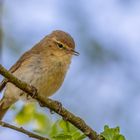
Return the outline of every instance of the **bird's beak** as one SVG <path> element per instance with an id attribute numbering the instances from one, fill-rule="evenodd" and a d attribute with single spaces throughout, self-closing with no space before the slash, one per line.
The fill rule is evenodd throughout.
<path id="1" fill-rule="evenodd" d="M 72 49 L 71 51 L 73 55 L 78 56 L 80 55 L 80 53 Z"/>

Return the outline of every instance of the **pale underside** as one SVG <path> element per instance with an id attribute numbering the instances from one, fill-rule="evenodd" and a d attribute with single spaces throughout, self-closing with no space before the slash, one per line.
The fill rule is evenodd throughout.
<path id="1" fill-rule="evenodd" d="M 13 72 L 14 75 L 21 80 L 26 82 L 31 85 L 33 85 L 38 91 L 40 97 L 41 95 L 44 99 L 45 98 L 55 93 L 60 87 L 64 80 L 65 75 L 67 70 L 70 63 L 70 59 L 68 58 L 64 59 L 54 56 L 49 57 L 46 55 L 47 56 L 40 55 L 42 56 L 35 54 L 37 55 L 31 56 L 33 57 L 28 58 L 28 61 L 24 61 L 20 66 L 15 72 Z M 15 103 L 17 100 L 22 99 L 27 99 L 27 95 L 24 94 L 23 91 L 16 87 L 12 84 L 11 83 L 7 83 L 4 95 L 5 101 L 3 104 L 3 107 L 6 108 L 11 104 Z M 44 56 L 46 61 L 42 61 Z"/>

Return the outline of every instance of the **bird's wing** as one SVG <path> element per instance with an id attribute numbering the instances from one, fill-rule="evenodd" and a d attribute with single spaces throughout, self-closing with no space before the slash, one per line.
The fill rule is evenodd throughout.
<path id="1" fill-rule="evenodd" d="M 15 64 L 10 68 L 9 72 L 14 73 L 21 65 L 26 59 L 30 59 L 28 58 L 32 56 L 30 53 L 30 51 L 26 51 L 28 52 L 25 52 Z M 3 90 L 6 85 L 8 81 L 8 79 L 4 78 L 0 84 L 0 92 Z"/>
<path id="2" fill-rule="evenodd" d="M 44 47 L 42 46 L 44 45 L 42 45 L 39 43 L 37 44 L 32 48 L 28 51 L 24 53 L 14 65 L 10 68 L 9 72 L 14 73 L 22 64 L 22 63 L 34 55 L 39 53 Z M 4 78 L 2 82 L 0 84 L 0 93 L 6 85 L 8 81 L 8 79 Z M 41 47 L 42 49 L 40 49 Z"/>

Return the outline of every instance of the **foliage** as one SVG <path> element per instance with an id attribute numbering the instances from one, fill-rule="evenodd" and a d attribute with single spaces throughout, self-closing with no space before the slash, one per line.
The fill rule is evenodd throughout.
<path id="1" fill-rule="evenodd" d="M 79 131 L 78 129 L 68 122 L 62 119 L 56 120 L 58 121 L 53 121 L 43 112 L 39 112 L 37 109 L 36 104 L 34 104 L 28 103 L 30 104 L 25 104 L 20 111 L 16 114 L 15 118 L 15 122 L 19 125 L 29 125 L 31 124 L 33 128 L 33 131 L 42 135 L 46 135 L 48 137 L 52 140 L 83 140 L 86 136 Z"/>
<path id="2" fill-rule="evenodd" d="M 36 104 L 32 103 L 28 103 L 30 104 L 25 104 L 17 114 L 16 113 L 15 122 L 19 125 L 27 125 L 31 124 L 32 128 L 33 126 L 33 131 L 42 135 L 44 135 L 48 137 L 52 140 L 82 140 L 86 138 L 86 136 L 80 132 L 77 128 L 68 122 L 62 119 L 59 119 L 55 121 L 52 121 L 46 114 L 46 113 L 38 111 Z M 124 136 L 120 134 L 120 129 L 119 127 L 113 128 L 108 128 L 110 127 L 106 125 L 104 126 L 104 130 L 100 135 L 106 140 L 125 140 L 125 138 Z"/>
<path id="3" fill-rule="evenodd" d="M 125 137 L 124 136 L 120 134 L 120 128 L 119 127 L 113 128 L 109 128 L 109 126 L 105 125 L 104 127 L 104 131 L 101 133 L 101 137 L 102 135 L 105 139 L 106 140 L 125 140 Z"/>

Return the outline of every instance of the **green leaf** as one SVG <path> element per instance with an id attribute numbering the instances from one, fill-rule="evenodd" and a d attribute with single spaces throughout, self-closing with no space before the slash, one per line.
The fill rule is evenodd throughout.
<path id="1" fill-rule="evenodd" d="M 73 139 L 76 140 L 82 140 L 86 138 L 87 137 L 83 134 L 77 131 L 78 132 L 75 132 L 72 136 Z"/>
<path id="2" fill-rule="evenodd" d="M 53 137 L 52 138 L 56 140 L 71 140 L 72 138 L 72 136 L 68 134 L 61 133 Z"/>
<path id="3" fill-rule="evenodd" d="M 24 105 L 20 111 L 16 114 L 15 119 L 16 123 L 20 125 L 23 125 L 29 123 L 33 118 L 35 110 L 35 104 L 30 104 L 32 103 Z"/>
<path id="4" fill-rule="evenodd" d="M 75 132 L 78 130 L 78 129 L 70 123 L 69 122 L 62 119 L 61 121 L 60 119 L 59 125 L 61 129 L 62 127 L 63 131 L 68 132 L 72 132 L 70 133 Z"/>
<path id="5" fill-rule="evenodd" d="M 80 138 L 81 137 L 81 133 L 78 131 L 74 132 L 72 135 L 73 139 L 77 139 L 76 140 Z"/>
<path id="6" fill-rule="evenodd" d="M 64 121 L 63 119 L 59 121 L 59 125 L 61 129 L 62 127 L 62 130 L 66 132 L 70 132 L 70 123 L 66 121 Z"/>
<path id="7" fill-rule="evenodd" d="M 125 140 L 125 137 L 124 136 L 120 134 L 120 131 L 119 127 L 113 128 L 109 128 L 109 126 L 105 125 L 104 127 L 104 131 L 101 133 L 101 137 L 102 135 L 105 139 L 106 140 Z"/>
<path id="8" fill-rule="evenodd" d="M 58 134 L 59 134 L 60 130 L 59 125 L 59 120 L 57 120 L 52 126 L 50 131 L 49 136 L 52 137 Z"/>
<path id="9" fill-rule="evenodd" d="M 48 117 L 44 114 L 43 113 L 35 112 L 34 116 L 34 120 L 37 125 L 35 130 L 34 128 L 34 131 L 42 134 L 47 134 L 51 127 L 51 122 Z"/>

